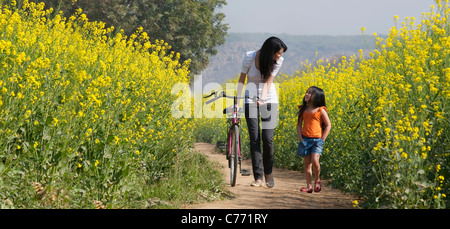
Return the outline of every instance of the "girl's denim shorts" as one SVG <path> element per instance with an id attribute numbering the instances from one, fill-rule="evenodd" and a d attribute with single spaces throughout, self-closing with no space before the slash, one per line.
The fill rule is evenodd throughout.
<path id="1" fill-rule="evenodd" d="M 324 141 L 320 138 L 312 138 L 304 137 L 303 135 L 303 141 L 299 142 L 297 151 L 297 155 L 303 157 L 307 156 L 308 154 L 313 153 L 321 155 L 323 150 L 324 145 Z"/>

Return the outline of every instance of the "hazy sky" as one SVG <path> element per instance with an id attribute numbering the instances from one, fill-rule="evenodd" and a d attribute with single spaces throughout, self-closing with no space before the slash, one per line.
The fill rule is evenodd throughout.
<path id="1" fill-rule="evenodd" d="M 422 12 L 430 12 L 430 6 L 435 2 L 432 0 L 227 0 L 227 5 L 223 7 L 220 11 L 226 14 L 225 23 L 229 24 L 229 33 L 259 32 L 276 34 L 281 33 L 304 35 L 361 35 L 361 27 L 366 27 L 365 34 L 370 35 L 375 32 L 379 34 L 387 34 L 390 27 L 394 26 L 393 15 L 398 15 L 400 19 L 399 22 L 404 21 L 405 16 L 414 17 L 420 22 Z"/>

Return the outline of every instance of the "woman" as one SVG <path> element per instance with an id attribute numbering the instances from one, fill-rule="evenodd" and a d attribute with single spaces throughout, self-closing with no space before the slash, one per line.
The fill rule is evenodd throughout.
<path id="1" fill-rule="evenodd" d="M 266 182 L 266 186 L 270 188 L 274 187 L 274 180 L 272 174 L 274 149 L 273 142 L 273 138 L 278 109 L 278 99 L 275 86 L 273 83 L 274 78 L 277 74 L 282 65 L 284 58 L 282 57 L 283 53 L 287 51 L 287 47 L 278 37 L 270 37 L 264 43 L 260 50 L 247 52 L 244 57 L 241 73 L 238 86 L 238 95 L 241 95 L 246 78 L 247 82 L 245 93 L 245 97 L 250 97 L 245 100 L 245 116 L 248 128 L 250 139 L 250 145 L 253 173 L 255 181 L 250 185 L 256 187 L 261 187 L 263 184 L 263 173 Z M 259 119 L 261 117 L 263 151 L 261 154 Z"/>

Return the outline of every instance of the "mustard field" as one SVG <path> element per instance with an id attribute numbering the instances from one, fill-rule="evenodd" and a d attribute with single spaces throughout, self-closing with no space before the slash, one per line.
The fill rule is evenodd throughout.
<path id="1" fill-rule="evenodd" d="M 279 88 L 279 123 L 275 133 L 275 162 L 277 166 L 303 171 L 303 160 L 295 155 L 298 142 L 296 128 L 298 108 L 307 89 L 313 85 L 324 88 L 327 106 L 332 125 L 331 133 L 327 139 L 321 161 L 322 173 L 334 186 L 359 195 L 362 199 L 354 201 L 354 207 L 377 208 L 448 208 L 450 185 L 449 111 L 450 87 L 450 9 L 447 1 L 436 1 L 428 13 L 423 13 L 421 18 L 405 18 L 405 22 L 399 23 L 398 16 L 394 16 L 394 23 L 385 40 L 376 34 L 366 35 L 366 39 L 375 39 L 376 45 L 369 54 L 360 52 L 358 56 L 342 57 L 340 61 L 319 60 L 315 63 L 306 62 L 296 74 L 277 76 L 276 82 Z M 198 140 L 214 142 L 225 140 L 226 132 L 225 119 L 196 119 L 197 135 Z M 242 128 L 243 149 L 249 159 L 248 133 L 244 118 Z"/>
<path id="2" fill-rule="evenodd" d="M 217 173 L 197 169 L 198 163 L 209 169 L 203 158 L 192 152 L 192 120 L 172 118 L 170 107 L 176 96 L 171 94 L 172 86 L 178 82 L 188 83 L 188 62 L 180 64 L 178 54 L 168 51 L 171 47 L 162 40 L 151 43 L 146 32 L 139 29 L 130 38 L 100 22 L 90 22 L 81 10 L 69 18 L 65 18 L 40 4 L 24 2 L 22 9 L 16 7 L 14 1 L 11 5 L 3 4 L 0 15 L 0 202 L 2 208 L 148 208 L 176 206 L 177 201 L 196 201 L 200 192 L 205 196 L 214 196 L 221 180 L 211 177 Z M 197 174 L 182 178 L 189 173 Z"/>

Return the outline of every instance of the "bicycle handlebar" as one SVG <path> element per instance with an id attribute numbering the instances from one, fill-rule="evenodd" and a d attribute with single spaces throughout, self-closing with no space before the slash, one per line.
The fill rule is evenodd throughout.
<path id="1" fill-rule="evenodd" d="M 202 97 L 204 98 L 208 98 L 214 95 L 215 97 L 212 99 L 205 102 L 205 104 L 209 104 L 213 102 L 218 99 L 222 98 L 222 97 L 226 98 L 230 98 L 234 99 L 234 98 L 238 99 L 242 99 L 249 98 L 255 100 L 260 98 L 256 96 L 251 97 L 249 96 L 242 97 L 234 96 L 230 96 L 226 95 L 225 91 L 221 91 L 220 93 L 213 91 L 210 95 Z"/>

